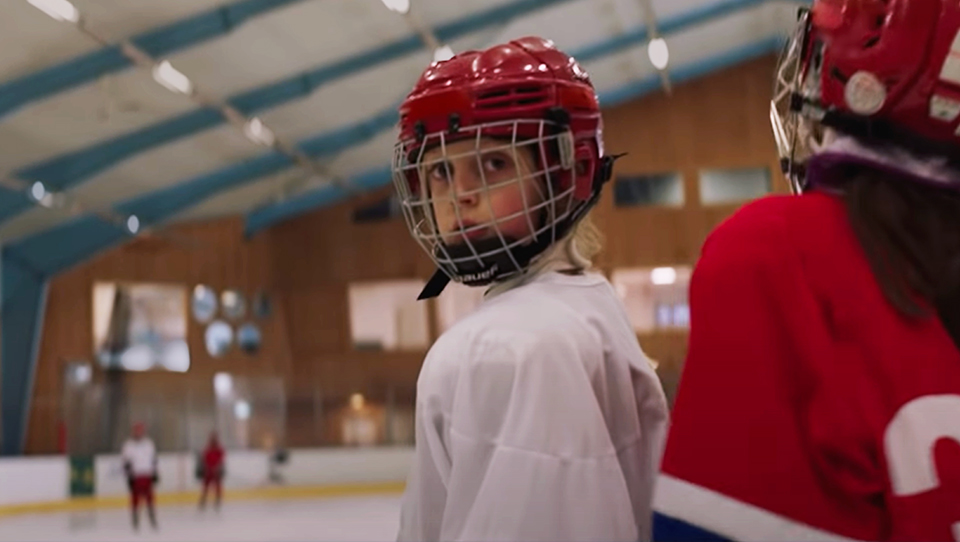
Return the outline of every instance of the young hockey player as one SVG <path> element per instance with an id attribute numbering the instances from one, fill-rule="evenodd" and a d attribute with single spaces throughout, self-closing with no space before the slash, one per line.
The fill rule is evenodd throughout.
<path id="1" fill-rule="evenodd" d="M 138 422 L 132 427 L 132 436 L 124 443 L 121 454 L 131 496 L 131 507 L 133 527 L 139 529 L 139 507 L 141 500 L 145 502 L 151 526 L 156 529 L 157 525 L 154 502 L 154 494 L 153 487 L 158 482 L 157 455 L 154 443 L 146 434 L 145 424 Z"/>
<path id="2" fill-rule="evenodd" d="M 811 10 L 802 12 L 799 29 L 781 61 L 772 112 L 775 134 L 787 172 L 800 196 L 772 196 L 749 204 L 716 230 L 706 242 L 691 283 L 692 335 L 655 499 L 655 540 L 960 540 L 960 238 L 960 2 L 943 0 L 815 0 Z"/>
<path id="3" fill-rule="evenodd" d="M 428 352 L 418 382 L 416 417 L 416 459 L 402 503 L 400 541 L 472 540 L 631 541 L 649 538 L 652 486 L 659 460 L 667 415 L 664 393 L 611 285 L 602 275 L 588 272 L 598 247 L 597 232 L 584 219 L 611 174 L 613 159 L 604 153 L 601 137 L 602 119 L 592 83 L 575 61 L 541 38 L 524 38 L 479 52 L 469 51 L 430 66 L 403 104 L 393 177 L 411 233 L 440 268 L 420 298 L 436 296 L 450 279 L 472 286 L 492 285 L 478 309 L 445 332 Z"/>
<path id="4" fill-rule="evenodd" d="M 205 508 L 208 491 L 213 486 L 215 501 L 214 506 L 216 510 L 220 509 L 222 497 L 222 482 L 224 474 L 225 452 L 219 442 L 217 433 L 215 431 L 210 433 L 208 444 L 202 454 L 202 490 L 198 507 L 202 510 Z"/>

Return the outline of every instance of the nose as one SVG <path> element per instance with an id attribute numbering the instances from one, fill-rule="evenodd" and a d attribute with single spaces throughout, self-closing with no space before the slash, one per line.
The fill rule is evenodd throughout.
<path id="1" fill-rule="evenodd" d="M 453 177 L 453 184 L 455 192 L 455 199 L 459 205 L 469 207 L 477 205 L 480 200 L 480 190 L 482 187 L 482 180 L 475 170 L 474 164 L 460 164 L 455 169 Z"/>

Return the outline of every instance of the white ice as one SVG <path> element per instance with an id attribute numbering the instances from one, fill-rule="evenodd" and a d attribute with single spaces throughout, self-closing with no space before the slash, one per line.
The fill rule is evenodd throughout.
<path id="1" fill-rule="evenodd" d="M 129 511 L 124 508 L 22 515 L 0 518 L 0 540 L 31 542 L 89 541 L 93 542 L 130 541 L 237 542 L 241 541 L 300 542 L 370 542 L 395 540 L 399 521 L 399 495 L 338 498 L 229 501 L 227 494 L 221 511 L 217 512 L 210 508 L 201 513 L 195 506 L 168 505 L 157 508 L 159 531 L 152 531 L 145 513 L 141 510 L 141 526 L 138 532 L 133 531 Z"/>

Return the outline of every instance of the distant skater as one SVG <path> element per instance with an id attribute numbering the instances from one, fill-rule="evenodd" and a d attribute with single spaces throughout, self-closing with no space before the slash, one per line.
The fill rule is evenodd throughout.
<path id="1" fill-rule="evenodd" d="M 131 496 L 131 504 L 132 520 L 134 529 L 139 529 L 139 505 L 142 499 L 146 504 L 149 518 L 152 527 L 157 530 L 157 523 L 154 502 L 154 486 L 159 480 L 157 468 L 157 457 L 156 448 L 153 442 L 146 434 L 145 425 L 141 422 L 137 422 L 132 429 L 132 436 L 124 443 L 121 454 Z"/>
<path id="2" fill-rule="evenodd" d="M 215 509 L 219 510 L 221 504 L 222 494 L 222 481 L 224 474 L 224 469 L 225 453 L 218 439 L 217 433 L 214 430 L 210 435 L 208 443 L 202 455 L 202 491 L 199 504 L 201 510 L 205 509 L 207 496 L 209 488 L 213 486 L 215 493 L 215 500 L 214 505 Z"/>

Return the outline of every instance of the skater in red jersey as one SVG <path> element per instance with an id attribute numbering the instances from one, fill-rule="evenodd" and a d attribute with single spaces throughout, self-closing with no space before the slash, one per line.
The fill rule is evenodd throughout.
<path id="1" fill-rule="evenodd" d="M 221 505 L 222 493 L 222 481 L 224 476 L 225 456 L 225 452 L 219 442 L 218 437 L 216 432 L 211 432 L 207 446 L 203 452 L 202 459 L 202 491 L 199 506 L 202 511 L 205 508 L 208 491 L 213 486 L 215 497 L 214 506 L 218 511 Z"/>
<path id="2" fill-rule="evenodd" d="M 781 59 L 772 113 L 775 134 L 786 171 L 798 195 L 767 197 L 745 206 L 709 236 L 691 282 L 691 341 L 654 501 L 656 540 L 960 540 L 960 237 L 960 4 L 954 0 L 817 0 L 800 17 L 798 30 Z"/>

